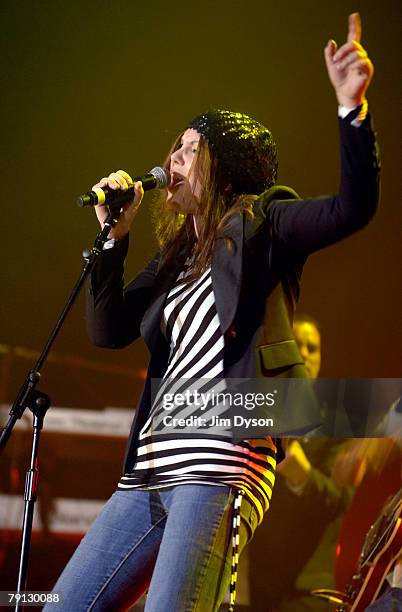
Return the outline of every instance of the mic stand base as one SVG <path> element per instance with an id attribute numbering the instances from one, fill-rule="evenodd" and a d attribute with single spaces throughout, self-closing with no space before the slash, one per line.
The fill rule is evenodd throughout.
<path id="1" fill-rule="evenodd" d="M 20 560 L 17 587 L 17 593 L 20 593 L 26 589 L 27 574 L 34 510 L 38 489 L 38 460 L 40 436 L 45 415 L 50 405 L 50 398 L 45 394 L 35 390 L 32 394 L 32 403 L 28 406 L 34 414 L 33 427 L 32 444 L 30 466 L 26 473 L 24 497 L 24 512 L 20 553 Z M 17 602 L 15 608 L 15 612 L 23 611 L 23 604 Z"/>
<path id="2" fill-rule="evenodd" d="M 101 231 L 97 236 L 91 250 L 86 249 L 83 253 L 84 261 L 83 269 L 79 278 L 72 290 L 62 311 L 34 367 L 28 374 L 18 394 L 10 411 L 8 420 L 0 435 L 0 452 L 5 448 L 16 421 L 21 418 L 26 408 L 30 408 L 34 416 L 32 446 L 30 467 L 26 474 L 24 498 L 24 513 L 21 542 L 21 549 L 17 589 L 18 594 L 25 590 L 26 585 L 35 501 L 37 497 L 38 485 L 38 462 L 40 434 L 43 427 L 44 417 L 51 403 L 49 396 L 35 389 L 41 377 L 40 371 L 55 340 L 85 281 L 93 269 L 98 258 L 101 254 L 109 233 L 116 223 L 120 214 L 119 210 L 109 208 L 109 214 Z M 16 604 L 15 611 L 23 610 L 23 604 L 19 600 Z"/>

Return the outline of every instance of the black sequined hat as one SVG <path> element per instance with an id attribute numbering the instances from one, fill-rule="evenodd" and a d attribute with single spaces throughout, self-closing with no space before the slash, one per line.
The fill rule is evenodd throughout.
<path id="1" fill-rule="evenodd" d="M 234 193 L 258 194 L 269 188 L 276 182 L 278 165 L 276 145 L 269 130 L 257 121 L 244 114 L 223 109 L 212 109 L 194 118 L 187 127 L 195 129 L 207 140 L 209 145 L 215 152 L 225 177 L 230 181 Z"/>

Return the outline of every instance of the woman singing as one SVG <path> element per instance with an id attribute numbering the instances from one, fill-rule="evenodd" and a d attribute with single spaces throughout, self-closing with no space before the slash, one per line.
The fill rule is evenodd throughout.
<path id="1" fill-rule="evenodd" d="M 148 375 L 130 433 L 123 474 L 115 492 L 89 530 L 54 588 L 64 598 L 57 610 L 125 610 L 147 591 L 146 612 L 217 611 L 230 584 L 232 610 L 234 605 L 237 558 L 267 511 L 274 481 L 277 449 L 271 438 L 234 441 L 222 434 L 207 435 L 201 426 L 189 432 L 157 427 L 158 405 L 150 382 L 159 380 L 157 399 L 186 379 L 204 381 L 240 378 L 304 376 L 304 366 L 292 334 L 292 323 L 303 265 L 310 253 L 341 240 L 366 225 L 377 209 L 379 168 L 375 139 L 367 109 L 366 92 L 374 69 L 360 42 L 360 17 L 350 15 L 348 41 L 338 49 L 332 40 L 324 50 L 329 77 L 339 102 L 341 173 L 338 195 L 301 200 L 292 189 L 275 185 L 277 174 L 277 152 L 270 130 L 245 114 L 215 108 L 194 118 L 177 138 L 165 162 L 172 180 L 163 194 L 155 225 L 160 248 L 153 259 L 139 275 L 124 288 L 123 267 L 129 244 L 129 233 L 143 196 L 142 183 L 136 182 L 134 201 L 124 206 L 89 282 L 88 316 L 89 334 L 97 345 L 109 348 L 123 348 L 142 335 L 150 351 Z M 95 186 L 126 190 L 133 183 L 128 173 L 118 170 Z M 108 213 L 103 206 L 95 210 L 102 226 Z M 199 415 L 194 404 L 185 407 L 186 416 Z"/>

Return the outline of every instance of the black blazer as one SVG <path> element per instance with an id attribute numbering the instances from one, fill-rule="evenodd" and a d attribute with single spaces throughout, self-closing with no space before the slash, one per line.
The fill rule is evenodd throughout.
<path id="1" fill-rule="evenodd" d="M 227 378 L 252 378 L 260 376 L 307 376 L 292 333 L 292 320 L 299 293 L 299 284 L 304 263 L 309 254 L 342 239 L 366 225 L 375 212 L 379 193 L 379 161 L 377 147 L 369 115 L 358 129 L 350 124 L 351 115 L 340 121 L 341 174 L 339 193 L 335 195 L 301 200 L 294 191 L 286 187 L 276 186 L 265 192 L 255 202 L 253 219 L 244 214 L 233 216 L 226 233 L 233 241 L 234 249 L 228 250 L 224 239 L 218 239 L 215 245 L 211 267 L 212 281 L 218 314 L 225 339 L 224 373 Z M 160 330 L 160 323 L 165 299 L 182 266 L 180 258 L 171 269 L 158 269 L 159 253 L 136 278 L 123 289 L 123 269 L 129 241 L 127 237 L 103 253 L 90 278 L 87 306 L 88 333 L 97 346 L 112 348 L 125 347 L 142 334 L 151 354 L 147 377 L 132 426 L 123 471 L 128 471 L 134 464 L 138 434 L 145 420 L 150 403 L 150 378 L 162 378 L 167 364 L 169 348 Z"/>

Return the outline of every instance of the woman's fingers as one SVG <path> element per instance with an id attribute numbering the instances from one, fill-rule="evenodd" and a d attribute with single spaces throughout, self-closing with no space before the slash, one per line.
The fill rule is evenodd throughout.
<path id="1" fill-rule="evenodd" d="M 348 42 L 353 41 L 360 42 L 361 38 L 362 29 L 361 24 L 361 19 L 359 13 L 354 13 L 349 15 L 348 22 L 348 31 L 347 40 Z"/>
<path id="2" fill-rule="evenodd" d="M 122 206 L 121 211 L 124 214 L 128 214 L 129 217 L 136 212 L 144 196 L 144 192 L 141 181 L 137 181 L 134 185 L 134 197 L 130 201 L 126 203 Z"/>
<path id="3" fill-rule="evenodd" d="M 91 189 L 108 187 L 115 190 L 119 189 L 126 190 L 132 186 L 133 182 L 130 175 L 126 172 L 122 170 L 118 170 L 120 171 L 113 172 L 107 177 L 103 177 L 100 181 L 93 186 Z"/>
<path id="4" fill-rule="evenodd" d="M 349 68 L 354 70 L 358 70 L 360 76 L 364 75 L 365 79 L 371 79 L 374 69 L 372 63 L 368 60 L 357 60 L 355 61 L 349 65 Z"/>
<path id="5" fill-rule="evenodd" d="M 346 43 L 339 48 L 333 56 L 333 59 L 335 62 L 340 61 L 346 57 L 349 54 L 353 52 L 365 53 L 367 55 L 366 51 L 361 44 L 356 41 L 352 41 Z"/>
<path id="6" fill-rule="evenodd" d="M 335 65 L 339 70 L 343 70 L 357 61 L 367 61 L 368 59 L 367 53 L 364 51 L 355 51 L 349 53 L 341 60 L 337 61 Z"/>
<path id="7" fill-rule="evenodd" d="M 141 181 L 137 181 L 134 185 L 134 208 L 138 207 L 141 202 L 144 195 L 144 190 Z"/>
<path id="8" fill-rule="evenodd" d="M 133 181 L 131 177 L 126 171 L 122 170 L 119 170 L 115 173 L 120 176 L 121 176 L 128 186 L 132 186 L 133 185 Z"/>
<path id="9" fill-rule="evenodd" d="M 102 179 L 92 186 L 92 190 L 96 189 L 97 188 L 103 188 L 108 186 L 109 177 L 103 177 Z"/>

